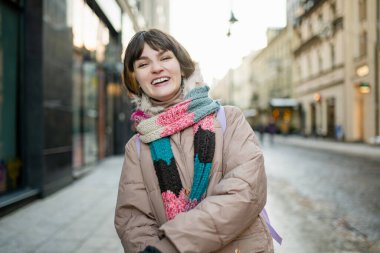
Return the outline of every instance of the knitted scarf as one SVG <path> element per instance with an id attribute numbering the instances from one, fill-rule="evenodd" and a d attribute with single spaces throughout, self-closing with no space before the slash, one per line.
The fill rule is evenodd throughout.
<path id="1" fill-rule="evenodd" d="M 140 118 L 141 122 L 137 126 L 141 141 L 145 143 L 149 143 L 151 154 L 159 184 L 167 218 L 172 219 L 179 213 L 192 209 L 204 198 L 208 185 L 209 176 L 212 165 L 212 160 L 214 155 L 215 143 L 214 115 L 220 106 L 219 102 L 212 100 L 208 95 L 209 86 L 203 86 L 192 89 L 186 96 L 183 101 L 167 109 L 163 112 L 150 118 L 140 112 L 135 112 L 134 116 Z M 170 142 L 170 136 L 183 130 L 191 126 L 193 127 L 194 139 L 194 172 L 193 183 L 190 191 L 182 186 L 182 184 L 173 154 Z"/>

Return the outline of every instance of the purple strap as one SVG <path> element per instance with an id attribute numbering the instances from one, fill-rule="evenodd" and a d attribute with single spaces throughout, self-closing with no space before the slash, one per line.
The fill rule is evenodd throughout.
<path id="1" fill-rule="evenodd" d="M 271 225 L 270 222 L 268 215 L 264 207 L 263 209 L 260 214 L 261 214 L 265 221 L 270 231 L 270 233 L 273 239 L 279 243 L 281 245 L 282 242 L 282 238 L 281 237 Z"/>
<path id="2" fill-rule="evenodd" d="M 218 111 L 217 115 L 217 119 L 218 119 L 222 129 L 223 133 L 225 132 L 226 128 L 226 120 L 224 108 L 225 107 L 221 106 Z"/>
<path id="3" fill-rule="evenodd" d="M 135 143 L 137 151 L 138 157 L 139 159 L 140 157 L 141 142 L 141 140 L 139 136 L 138 134 L 135 138 Z"/>

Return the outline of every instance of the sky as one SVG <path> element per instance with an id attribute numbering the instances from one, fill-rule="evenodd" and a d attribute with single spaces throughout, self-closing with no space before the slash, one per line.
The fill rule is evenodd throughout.
<path id="1" fill-rule="evenodd" d="M 170 0 L 170 32 L 188 51 L 193 59 L 199 63 L 204 79 L 209 85 L 213 84 L 215 79 L 222 79 L 229 69 L 238 67 L 243 57 L 254 51 L 266 47 L 266 29 L 269 27 L 284 27 L 286 24 L 286 0 Z M 231 8 L 238 21 L 231 26 L 231 34 L 228 38 L 227 33 L 230 25 L 229 21 L 231 14 Z"/>

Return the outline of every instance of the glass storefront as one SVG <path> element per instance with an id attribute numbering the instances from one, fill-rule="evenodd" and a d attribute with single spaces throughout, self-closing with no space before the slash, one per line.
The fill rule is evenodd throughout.
<path id="1" fill-rule="evenodd" d="M 104 24 L 88 5 L 82 0 L 72 1 L 72 15 L 70 18 L 72 24 L 74 51 L 73 80 L 73 132 L 72 136 L 73 142 L 73 160 L 74 174 L 80 171 L 88 165 L 95 162 L 104 157 L 105 153 L 105 123 L 104 114 L 106 104 L 104 94 L 105 90 L 104 83 L 104 64 L 107 59 L 107 51 L 110 51 L 109 44 L 110 37 L 108 28 Z"/>
<path id="2" fill-rule="evenodd" d="M 18 67 L 19 56 L 18 58 L 19 32 L 19 13 L 14 9 L 0 1 L 0 195 L 18 189 L 22 183 L 22 175 L 21 161 L 18 155 L 17 142 L 17 109 Z"/>
<path id="3" fill-rule="evenodd" d="M 102 9 L 96 8 L 84 0 L 43 0 L 33 1 L 1 0 L 0 5 L 0 209 L 31 197 L 48 195 L 71 183 L 75 177 L 85 171 L 91 164 L 100 160 L 109 155 L 122 153 L 125 144 L 131 134 L 128 118 L 131 106 L 126 96 L 121 94 L 121 68 L 122 38 L 121 23 L 128 23 L 127 27 L 129 31 L 132 26 L 117 4 L 104 5 Z M 109 15 L 115 11 L 111 24 L 105 19 L 104 15 Z"/>
<path id="4" fill-rule="evenodd" d="M 84 125 L 83 130 L 83 136 L 84 144 L 83 148 L 84 152 L 84 163 L 89 164 L 97 161 L 98 157 L 97 125 L 97 116 L 98 112 L 97 103 L 97 97 L 98 79 L 96 69 L 97 67 L 95 62 L 84 62 L 83 67 L 83 111 L 84 109 L 83 122 Z"/>

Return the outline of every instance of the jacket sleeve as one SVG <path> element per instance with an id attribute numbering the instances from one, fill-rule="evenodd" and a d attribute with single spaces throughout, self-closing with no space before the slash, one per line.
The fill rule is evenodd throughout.
<path id="1" fill-rule="evenodd" d="M 158 225 L 150 206 L 147 192 L 143 180 L 138 156 L 136 150 L 135 142 L 133 137 L 127 144 L 125 148 L 125 156 L 119 184 L 116 208 L 115 213 L 115 227 L 122 244 L 125 252 L 136 252 L 144 250 L 146 246 L 159 244 L 161 250 L 167 248 L 175 249 L 167 239 L 159 240 L 159 234 Z"/>
<path id="2" fill-rule="evenodd" d="M 223 167 L 224 175 L 222 179 L 215 187 L 212 194 L 208 196 L 195 208 L 186 213 L 180 213 L 172 220 L 164 224 L 161 228 L 173 244 L 177 247 L 180 252 L 211 252 L 216 251 L 235 239 L 257 219 L 266 202 L 266 179 L 263 155 L 260 149 L 254 133 L 245 118 L 241 110 L 235 107 L 229 107 L 226 111 L 227 127 L 224 134 L 223 155 Z"/>

